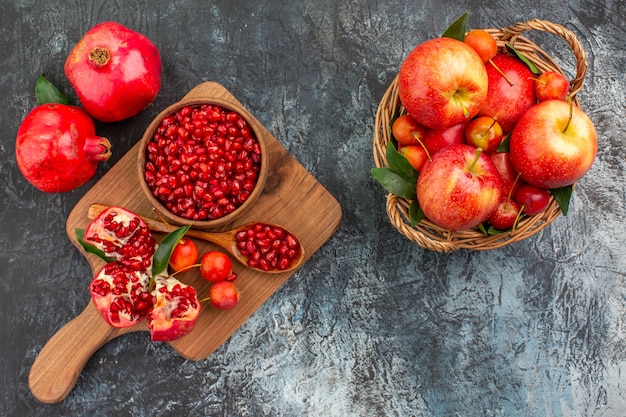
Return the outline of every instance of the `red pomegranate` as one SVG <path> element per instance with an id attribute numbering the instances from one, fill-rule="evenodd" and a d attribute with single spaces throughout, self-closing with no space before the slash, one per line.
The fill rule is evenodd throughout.
<path id="1" fill-rule="evenodd" d="M 105 161 L 111 156 L 110 143 L 106 138 L 96 136 L 94 121 L 79 107 L 61 104 L 52 103 L 37 106 L 26 116 L 17 132 L 16 143 L 16 158 L 19 170 L 33 186 L 44 192 L 66 192 L 82 186 L 94 176 L 99 162 Z"/>
<path id="2" fill-rule="evenodd" d="M 75 46 L 70 53 L 65 63 L 64 70 L 82 105 L 91 116 L 103 122 L 115 122 L 134 116 L 151 104 L 160 90 L 161 82 L 161 61 L 159 51 L 153 42 L 143 35 L 115 22 L 103 22 L 91 28 Z"/>

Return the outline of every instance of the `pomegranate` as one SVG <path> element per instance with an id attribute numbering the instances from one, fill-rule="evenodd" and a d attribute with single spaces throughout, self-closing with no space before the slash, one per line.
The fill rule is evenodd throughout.
<path id="1" fill-rule="evenodd" d="M 86 243 L 93 245 L 115 260 L 105 265 L 91 282 L 90 291 L 94 305 L 109 325 L 116 327 L 126 327 L 134 325 L 146 317 L 153 341 L 170 341 L 182 336 L 192 330 L 200 310 L 200 306 L 195 289 L 179 281 L 173 277 L 167 277 L 165 271 L 151 279 L 154 272 L 153 267 L 157 268 L 156 251 L 158 245 L 145 223 L 137 214 L 120 207 L 109 207 L 100 213 L 86 228 L 83 238 Z M 167 248 L 166 238 L 160 243 Z"/>
<path id="2" fill-rule="evenodd" d="M 163 119 L 146 147 L 144 174 L 145 181 L 152 193 L 171 213 L 186 219 L 197 221 L 218 219 L 233 212 L 249 198 L 258 181 L 261 165 L 261 150 L 260 145 L 250 126 L 240 114 L 217 105 L 204 104 L 185 106 Z"/>
<path id="3" fill-rule="evenodd" d="M 52 193 L 70 191 L 83 185 L 95 175 L 99 163 L 107 160 L 111 155 L 111 145 L 107 138 L 96 136 L 94 121 L 83 110 L 75 106 L 53 103 L 38 105 L 26 116 L 18 130 L 16 140 L 16 158 L 19 169 L 26 179 L 39 190 Z"/>
<path id="4" fill-rule="evenodd" d="M 169 277 L 157 276 L 155 280 L 155 287 L 153 292 L 154 298 L 154 303 L 150 311 L 147 316 L 148 326 L 150 330 L 152 341 L 171 341 L 177 339 L 190 332 L 193 328 L 201 310 L 200 303 L 198 299 L 196 290 L 191 286 L 185 284 L 173 277 Z"/>
<path id="5" fill-rule="evenodd" d="M 274 270 L 287 270 L 301 255 L 301 245 L 295 236 L 281 227 L 263 223 L 255 223 L 246 229 L 238 232 L 236 235 L 236 245 L 238 249 L 247 259 L 247 265 L 267 271 Z"/>
<path id="6" fill-rule="evenodd" d="M 119 328 L 133 326 L 143 319 L 147 314 L 152 304 L 152 297 L 149 291 L 150 276 L 143 270 L 137 270 L 120 261 L 115 261 L 107 264 L 96 274 L 90 285 L 90 292 L 94 305 L 101 315 L 109 325 Z"/>
<path id="7" fill-rule="evenodd" d="M 151 104 L 161 89 L 161 60 L 159 51 L 152 41 L 143 35 L 115 22 L 103 22 L 92 27 L 74 47 L 67 58 L 64 67 L 65 74 L 78 96 L 82 105 L 91 116 L 103 122 L 115 122 L 132 117 Z"/>

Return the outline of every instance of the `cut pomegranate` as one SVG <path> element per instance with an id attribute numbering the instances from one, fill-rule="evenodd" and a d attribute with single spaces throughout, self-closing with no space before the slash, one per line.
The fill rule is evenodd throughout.
<path id="1" fill-rule="evenodd" d="M 196 290 L 191 286 L 185 284 L 173 277 L 169 277 L 158 276 L 155 280 L 155 287 L 153 292 L 154 304 L 147 316 L 148 325 L 151 335 L 151 340 L 156 341 L 170 341 L 175 340 L 190 332 L 194 326 L 201 309 Z"/>
<path id="2" fill-rule="evenodd" d="M 88 226 L 85 231 L 84 240 L 89 243 L 104 251 L 106 255 L 115 259 L 136 270 L 144 270 L 149 273 L 151 269 L 153 255 L 156 249 L 156 242 L 148 227 L 140 217 L 134 213 L 121 207 L 110 207 L 98 215 Z"/>
<path id="3" fill-rule="evenodd" d="M 204 104 L 185 106 L 162 120 L 146 147 L 145 155 L 144 178 L 148 187 L 157 200 L 170 212 L 182 218 L 195 221 L 214 220 L 232 213 L 248 199 L 258 180 L 261 166 L 261 147 L 251 128 L 245 119 L 238 113 L 217 105 Z"/>
<path id="4" fill-rule="evenodd" d="M 152 297 L 149 292 L 150 277 L 142 270 L 136 270 L 120 261 L 115 261 L 105 265 L 95 276 L 90 285 L 90 292 L 94 305 L 104 319 L 109 325 L 119 328 L 133 326 L 145 317 L 152 305 Z"/>
<path id="5" fill-rule="evenodd" d="M 247 258 L 247 265 L 251 267 L 258 268 L 266 271 L 275 270 L 286 270 L 290 268 L 294 261 L 297 261 L 301 255 L 301 245 L 295 236 L 281 227 L 263 223 L 256 223 L 236 234 L 236 245 L 241 254 Z"/>

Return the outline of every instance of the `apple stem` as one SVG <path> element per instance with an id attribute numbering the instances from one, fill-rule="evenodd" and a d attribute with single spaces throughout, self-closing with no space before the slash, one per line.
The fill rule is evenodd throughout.
<path id="1" fill-rule="evenodd" d="M 467 108 L 467 107 L 463 101 L 459 97 L 455 95 L 455 99 L 456 99 L 463 110 L 463 113 L 466 118 L 468 118 L 470 117 L 470 113 Z"/>
<path id="2" fill-rule="evenodd" d="M 565 127 L 562 132 L 565 133 L 569 127 L 571 121 L 573 116 L 573 100 L 570 99 L 569 102 L 570 107 L 569 111 L 569 115 L 567 123 L 565 126 Z"/>
<path id="3" fill-rule="evenodd" d="M 475 156 L 473 160 L 468 169 L 469 173 L 474 173 L 472 172 L 480 157 L 483 151 L 482 148 L 478 147 L 479 148 L 476 148 Z"/>
<path id="4" fill-rule="evenodd" d="M 505 74 L 491 59 L 488 61 L 496 70 L 496 71 L 500 73 L 511 86 L 515 85 L 514 84 Z"/>
<path id="5" fill-rule="evenodd" d="M 428 150 L 425 146 L 421 139 L 419 138 L 419 134 L 418 134 L 415 132 L 413 132 L 412 135 L 415 140 L 418 141 L 418 142 L 424 150 L 429 161 L 432 159 Z"/>

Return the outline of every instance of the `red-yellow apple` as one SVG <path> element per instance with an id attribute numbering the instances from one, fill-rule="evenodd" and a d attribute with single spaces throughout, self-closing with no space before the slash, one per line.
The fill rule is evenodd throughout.
<path id="1" fill-rule="evenodd" d="M 465 136 L 467 144 L 479 148 L 488 153 L 496 151 L 503 139 L 503 132 L 499 123 L 493 118 L 485 116 L 481 116 L 474 119 L 467 124 L 465 131 Z"/>
<path id="2" fill-rule="evenodd" d="M 410 115 L 419 123 L 429 128 L 439 129 L 449 127 L 469 120 L 476 115 L 486 98 L 488 81 L 485 66 L 480 57 L 472 48 L 463 42 L 448 37 L 441 37 L 428 40 L 415 47 L 404 60 L 399 70 L 398 81 L 398 92 L 400 100 Z"/>
<path id="3" fill-rule="evenodd" d="M 566 77 L 559 73 L 551 71 L 547 71 L 538 76 L 535 81 L 535 90 L 536 96 L 539 101 L 543 101 L 551 99 L 565 100 L 569 91 L 570 86 Z"/>
<path id="4" fill-rule="evenodd" d="M 546 100 L 538 103 L 526 111 L 518 122 L 510 137 L 509 149 L 512 164 L 526 182 L 536 186 L 551 189 L 571 185 L 580 179 L 591 168 L 597 152 L 597 137 L 594 125 L 587 115 L 579 108 L 566 101 L 560 100 Z"/>
<path id="5" fill-rule="evenodd" d="M 466 123 L 462 123 L 451 127 L 440 129 L 426 129 L 422 141 L 424 145 L 430 154 L 433 155 L 440 150 L 454 144 L 466 144 L 465 135 Z"/>
<path id="6" fill-rule="evenodd" d="M 532 105 L 536 103 L 534 74 L 530 70 L 527 65 L 517 58 L 508 54 L 499 53 L 486 64 L 486 69 L 488 76 L 488 91 L 486 100 L 479 112 L 478 116 L 488 116 L 496 119 L 505 133 L 509 133 L 523 112 Z"/>
<path id="7" fill-rule="evenodd" d="M 519 188 L 524 184 L 524 179 L 523 181 L 513 166 L 510 159 L 510 154 L 507 152 L 496 152 L 489 155 L 497 170 L 500 175 L 501 181 L 503 198 L 507 197 L 514 198 Z"/>
<path id="8" fill-rule="evenodd" d="M 501 198 L 501 186 L 499 174 L 488 156 L 477 149 L 468 145 L 461 144 L 450 146 L 440 151 L 425 163 L 417 182 L 417 197 L 421 208 L 427 218 L 440 227 L 452 230 L 470 229 L 485 221 L 496 210 Z"/>

